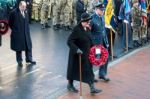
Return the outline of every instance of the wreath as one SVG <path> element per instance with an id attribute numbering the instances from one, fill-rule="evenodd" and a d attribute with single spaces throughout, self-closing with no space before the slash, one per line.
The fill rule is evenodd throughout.
<path id="1" fill-rule="evenodd" d="M 9 28 L 8 22 L 5 20 L 0 20 L 0 34 L 4 35 L 5 34 L 6 34 Z"/>
<path id="2" fill-rule="evenodd" d="M 94 46 L 90 49 L 89 58 L 91 64 L 97 66 L 101 66 L 105 64 L 107 62 L 108 58 L 108 52 L 106 48 L 105 48 L 101 45 L 96 45 Z M 98 48 L 99 54 L 99 58 L 96 57 L 96 54 Z"/>

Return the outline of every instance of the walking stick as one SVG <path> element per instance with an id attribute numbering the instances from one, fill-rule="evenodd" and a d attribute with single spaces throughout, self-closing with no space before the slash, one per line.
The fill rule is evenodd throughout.
<path id="1" fill-rule="evenodd" d="M 111 28 L 110 30 L 111 42 L 111 59 L 113 62 L 113 43 L 112 39 L 113 37 Z"/>
<path id="2" fill-rule="evenodd" d="M 126 22 L 126 52 L 128 52 L 128 26 Z"/>
<path id="3" fill-rule="evenodd" d="M 83 99 L 82 94 L 82 67 L 81 62 L 82 64 L 81 59 L 81 54 L 79 54 L 79 67 L 80 79 L 80 99 Z"/>

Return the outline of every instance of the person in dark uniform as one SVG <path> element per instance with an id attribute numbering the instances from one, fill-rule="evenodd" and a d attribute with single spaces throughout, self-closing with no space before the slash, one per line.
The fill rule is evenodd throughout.
<path id="1" fill-rule="evenodd" d="M 76 8 L 75 6 L 76 10 L 76 15 L 77 23 L 79 23 L 80 22 L 82 13 L 85 13 L 87 9 L 84 4 L 84 1 L 82 0 L 78 0 L 76 3 Z"/>
<path id="2" fill-rule="evenodd" d="M 103 90 L 99 90 L 94 87 L 94 75 L 92 67 L 92 65 L 89 61 L 88 54 L 89 56 L 89 51 L 92 45 L 91 37 L 90 26 L 90 22 L 91 18 L 89 14 L 85 13 L 84 12 L 81 16 L 81 20 L 79 24 L 73 29 L 73 31 L 69 37 L 67 42 L 70 49 L 69 53 L 69 57 L 67 73 L 68 87 L 67 85 L 68 90 L 74 92 L 78 92 L 78 90 L 74 87 L 73 83 L 73 79 L 74 80 L 80 81 L 79 72 L 79 54 L 82 54 L 82 60 L 81 58 L 82 64 L 82 82 L 89 84 L 91 92 L 92 93 L 98 93 L 102 91 Z"/>
<path id="3" fill-rule="evenodd" d="M 92 41 L 94 45 L 99 45 L 99 44 L 103 45 L 107 50 L 109 46 L 109 45 L 107 36 L 105 28 L 104 14 L 103 16 L 104 12 L 104 8 L 105 8 L 103 4 L 104 3 L 98 2 L 99 3 L 95 4 L 95 12 L 92 16 L 91 25 L 91 27 Z M 101 66 L 100 65 L 99 72 L 99 78 L 105 81 L 110 81 L 110 79 L 108 78 L 106 78 L 107 73 L 108 61 L 107 59 L 107 63 L 105 65 Z"/>
<path id="4" fill-rule="evenodd" d="M 26 61 L 27 63 L 36 64 L 36 62 L 32 60 L 32 44 L 30 34 L 29 24 L 28 15 L 26 9 L 26 2 L 24 1 L 20 1 L 19 6 L 20 7 L 15 9 L 10 13 L 9 24 L 9 25 L 12 31 L 11 34 L 11 49 L 15 51 L 16 53 L 16 59 L 18 63 L 18 66 L 23 66 L 22 61 L 22 51 L 25 51 L 26 59 Z"/>

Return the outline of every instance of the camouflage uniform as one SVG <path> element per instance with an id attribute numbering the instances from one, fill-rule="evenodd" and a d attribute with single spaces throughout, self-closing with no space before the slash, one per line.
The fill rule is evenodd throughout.
<path id="1" fill-rule="evenodd" d="M 49 7 L 48 14 L 48 18 L 52 18 L 52 10 L 53 0 L 49 0 Z"/>
<path id="2" fill-rule="evenodd" d="M 49 5 L 49 0 L 43 0 L 41 10 L 41 24 L 43 29 L 47 27 L 49 27 L 48 24 L 48 15 L 49 7 L 48 3 Z"/>
<path id="3" fill-rule="evenodd" d="M 59 23 L 60 25 L 59 21 L 60 17 L 59 18 L 60 14 L 60 10 L 59 5 L 60 0 L 53 0 L 53 7 L 52 8 L 53 18 L 52 22 L 54 29 L 58 29 L 59 27 Z"/>
<path id="4" fill-rule="evenodd" d="M 75 25 L 76 25 L 77 21 L 76 20 L 76 1 L 78 0 L 73 0 L 72 7 L 72 23 L 70 24 Z"/>
<path id="5" fill-rule="evenodd" d="M 134 46 L 137 47 L 140 45 L 140 38 L 141 30 L 141 26 L 142 18 L 141 20 L 142 16 L 141 9 L 139 7 L 137 2 L 135 1 L 132 8 L 132 21 L 133 35 Z"/>
<path id="6" fill-rule="evenodd" d="M 73 0 L 67 0 L 65 7 L 63 11 L 64 11 L 64 22 L 65 30 L 67 30 L 71 29 L 70 26 L 71 26 L 72 18 L 73 18 L 72 15 L 72 6 Z"/>
<path id="7" fill-rule="evenodd" d="M 33 2 L 32 7 L 33 5 L 32 10 L 32 19 L 36 20 L 34 21 L 39 21 L 40 17 L 40 2 L 42 1 L 38 0 L 33 0 Z"/>
<path id="8" fill-rule="evenodd" d="M 64 21 L 65 15 L 63 14 L 68 13 L 63 10 L 66 10 L 65 7 L 67 3 L 67 0 L 59 0 L 59 4 L 60 16 L 59 18 L 61 27 L 65 25 L 64 24 L 65 20 Z M 69 10 L 69 9 L 68 8 L 68 10 Z"/>

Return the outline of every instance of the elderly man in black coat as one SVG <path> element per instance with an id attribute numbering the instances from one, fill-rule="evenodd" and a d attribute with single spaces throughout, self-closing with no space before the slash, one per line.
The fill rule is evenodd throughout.
<path id="1" fill-rule="evenodd" d="M 19 8 L 14 9 L 11 13 L 10 15 L 9 22 L 10 27 L 12 31 L 11 32 L 11 49 L 15 51 L 16 51 L 16 59 L 18 63 L 18 66 L 23 66 L 22 61 L 22 51 L 25 51 L 26 59 L 26 61 L 27 63 L 36 64 L 36 62 L 32 60 L 32 44 L 30 34 L 29 26 L 28 17 L 26 9 L 26 2 L 24 1 L 20 1 L 19 6 Z"/>
<path id="2" fill-rule="evenodd" d="M 79 54 L 82 54 L 82 59 L 81 57 L 82 65 L 82 81 L 89 84 L 91 91 L 91 93 L 98 93 L 102 91 L 103 90 L 99 90 L 94 87 L 94 74 L 92 69 L 92 65 L 89 61 L 88 54 L 89 56 L 89 51 L 92 45 L 90 30 L 90 20 L 91 18 L 89 14 L 85 13 L 84 12 L 81 16 L 81 21 L 73 30 L 72 34 L 69 36 L 68 41 L 68 45 L 70 49 L 69 55 L 68 68 L 67 72 L 68 86 L 67 85 L 68 90 L 74 92 L 78 92 L 78 90 L 74 87 L 73 82 L 73 80 L 77 80 L 78 81 L 80 80 L 79 71 Z"/>

